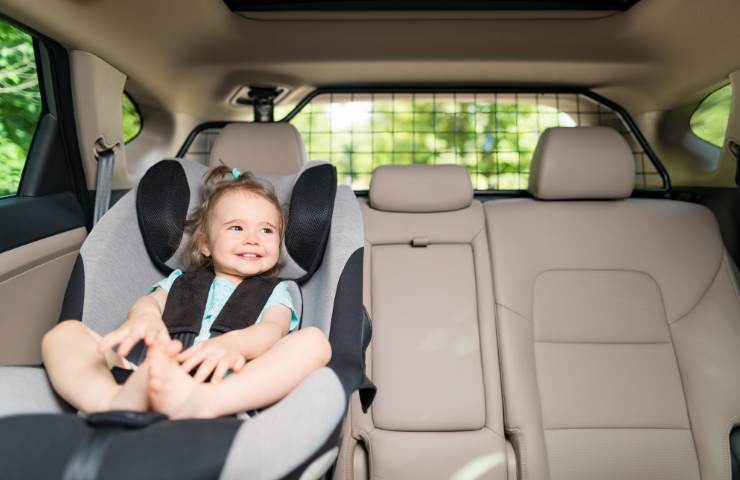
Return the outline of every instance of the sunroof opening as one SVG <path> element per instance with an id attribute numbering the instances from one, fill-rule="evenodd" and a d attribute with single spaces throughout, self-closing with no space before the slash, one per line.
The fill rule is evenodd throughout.
<path id="1" fill-rule="evenodd" d="M 338 12 L 347 11 L 626 11 L 640 0 L 450 0 L 425 1 L 413 0 L 241 0 L 224 0 L 225 4 L 234 12 L 243 12 L 334 11 Z"/>

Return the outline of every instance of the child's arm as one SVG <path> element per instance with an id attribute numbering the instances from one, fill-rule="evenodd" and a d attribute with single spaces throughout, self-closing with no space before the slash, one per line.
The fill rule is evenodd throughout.
<path id="1" fill-rule="evenodd" d="M 251 326 L 244 329 L 235 330 L 207 340 L 196 345 L 181 353 L 177 358 L 187 372 L 200 365 L 194 377 L 196 381 L 203 382 L 213 373 L 211 382 L 216 383 L 222 380 L 228 370 L 238 371 L 243 367 L 246 361 L 255 358 L 271 348 L 275 343 L 288 333 L 291 317 L 291 311 L 288 307 L 281 305 L 274 305 L 266 310 L 260 323 Z"/>
<path id="2" fill-rule="evenodd" d="M 158 341 L 166 341 L 170 338 L 165 324 L 162 318 L 167 295 L 160 287 L 153 292 L 138 299 L 130 308 L 127 319 L 120 327 L 104 336 L 99 345 L 99 351 L 104 352 L 110 350 L 118 344 L 117 353 L 125 357 L 142 338 L 149 347 Z"/>

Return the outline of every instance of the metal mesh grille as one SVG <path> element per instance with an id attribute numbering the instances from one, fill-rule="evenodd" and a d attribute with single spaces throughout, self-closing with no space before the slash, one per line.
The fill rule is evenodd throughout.
<path id="1" fill-rule="evenodd" d="M 459 164 L 467 167 L 476 190 L 511 190 L 526 189 L 531 158 L 540 134 L 547 128 L 557 126 L 606 126 L 614 128 L 622 134 L 632 150 L 636 166 L 635 187 L 643 189 L 663 188 L 662 178 L 626 124 L 616 112 L 584 95 L 543 93 L 417 94 L 385 94 L 323 94 L 316 97 L 291 120 L 303 137 L 309 159 L 328 160 L 337 167 L 339 181 L 358 190 L 367 190 L 374 167 L 388 164 Z M 213 141 L 214 130 L 206 130 L 196 139 L 186 155 L 203 155 L 206 161 Z M 199 143 L 201 135 L 208 136 Z"/>

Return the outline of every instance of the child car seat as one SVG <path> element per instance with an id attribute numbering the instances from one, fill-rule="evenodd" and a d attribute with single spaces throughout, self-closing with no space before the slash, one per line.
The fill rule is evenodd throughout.
<path id="1" fill-rule="evenodd" d="M 362 220 L 356 200 L 350 188 L 336 185 L 336 169 L 327 163 L 309 162 L 296 175 L 259 177 L 271 183 L 281 203 L 290 207 L 280 262 L 284 263 L 280 276 L 297 282 L 294 290 L 302 326 L 315 326 L 326 332 L 332 347 L 331 364 L 314 373 L 285 398 L 253 417 L 170 421 L 153 414 L 118 413 L 99 414 L 84 418 L 70 411 L 51 390 L 43 369 L 30 367 L 0 367 L 0 383 L 4 390 L 0 404 L 0 446 L 0 462 L 3 478 L 132 478 L 305 478 L 318 478 L 332 465 L 338 450 L 341 427 L 351 393 L 359 388 L 366 405 L 372 400 L 374 388 L 364 376 L 364 352 L 370 337 L 369 322 L 362 306 Z M 77 318 L 104 335 L 123 321 L 131 304 L 172 269 L 186 267 L 184 221 L 188 212 L 202 201 L 201 182 L 206 166 L 175 158 L 159 162 L 150 168 L 137 186 L 114 205 L 91 232 L 82 247 L 66 292 L 61 319 Z"/>

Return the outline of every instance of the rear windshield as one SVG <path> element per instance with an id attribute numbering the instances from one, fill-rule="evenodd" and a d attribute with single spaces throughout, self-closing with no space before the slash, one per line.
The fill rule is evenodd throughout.
<path id="1" fill-rule="evenodd" d="M 584 94 L 572 93 L 352 93 L 324 93 L 316 96 L 288 120 L 301 132 L 309 160 L 327 160 L 337 167 L 340 182 L 358 191 L 368 190 L 373 168 L 390 164 L 459 164 L 468 168 L 475 191 L 501 191 L 522 190 L 527 188 L 531 158 L 540 135 L 548 127 L 605 126 L 614 128 L 622 134 L 632 150 L 636 166 L 635 187 L 639 189 L 664 189 L 663 179 L 628 124 L 619 113 Z M 220 129 L 204 129 L 187 148 L 185 157 L 206 163 L 213 143 Z M 290 107 L 282 107 L 275 113 L 287 113 Z"/>

